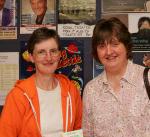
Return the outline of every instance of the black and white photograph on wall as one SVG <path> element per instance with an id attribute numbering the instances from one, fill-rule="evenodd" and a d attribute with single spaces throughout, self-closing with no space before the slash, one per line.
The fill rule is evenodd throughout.
<path id="1" fill-rule="evenodd" d="M 57 73 L 64 74 L 70 78 L 75 84 L 80 91 L 82 92 L 83 88 L 84 81 L 83 74 L 83 69 L 84 71 L 83 65 L 84 61 L 83 60 L 83 56 L 84 42 L 81 40 L 70 39 L 68 40 L 61 40 L 62 47 L 61 54 L 61 58 L 58 66 Z"/>
<path id="2" fill-rule="evenodd" d="M 59 4 L 58 27 L 58 31 L 61 37 L 91 37 L 95 22 L 96 22 L 96 0 L 72 0 L 59 0 Z"/>
<path id="3" fill-rule="evenodd" d="M 101 0 L 102 13 L 107 12 L 111 13 L 114 12 L 142 12 L 147 11 L 148 8 L 146 8 L 146 0 L 115 0 L 117 1 L 113 0 Z"/>
<path id="4" fill-rule="evenodd" d="M 16 1 L 14 0 L 0 0 L 0 39 L 15 39 L 17 38 L 17 34 L 16 19 Z"/>
<path id="5" fill-rule="evenodd" d="M 20 20 L 21 24 L 20 33 L 23 34 L 29 34 L 33 32 L 36 29 L 40 27 L 47 27 L 49 28 L 56 29 L 56 0 L 21 0 L 21 4 L 20 8 L 21 14 Z"/>
<path id="6" fill-rule="evenodd" d="M 150 51 L 150 13 L 129 13 L 129 30 L 132 35 L 131 34 L 133 45 L 134 43 L 133 50 L 136 51 Z"/>
<path id="7" fill-rule="evenodd" d="M 150 67 L 150 51 L 146 52 L 133 52 L 133 62 L 136 62 L 134 63 L 139 64 L 146 67 Z"/>

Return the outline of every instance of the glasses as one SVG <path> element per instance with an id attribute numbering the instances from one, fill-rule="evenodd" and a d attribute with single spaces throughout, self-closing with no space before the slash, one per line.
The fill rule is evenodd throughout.
<path id="1" fill-rule="evenodd" d="M 48 51 L 47 51 L 43 49 L 40 50 L 35 53 L 39 58 L 43 58 L 47 56 L 48 54 L 52 56 L 52 57 L 56 57 L 60 54 L 60 50 L 56 49 L 51 49 Z"/>

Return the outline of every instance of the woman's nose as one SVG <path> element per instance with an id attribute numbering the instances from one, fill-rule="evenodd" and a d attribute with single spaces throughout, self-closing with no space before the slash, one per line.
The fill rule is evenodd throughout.
<path id="1" fill-rule="evenodd" d="M 47 60 L 51 60 L 52 56 L 50 52 L 47 52 L 46 54 L 46 58 Z"/>
<path id="2" fill-rule="evenodd" d="M 106 48 L 106 52 L 108 55 L 112 53 L 113 49 L 112 51 L 112 48 L 110 44 L 107 44 Z"/>

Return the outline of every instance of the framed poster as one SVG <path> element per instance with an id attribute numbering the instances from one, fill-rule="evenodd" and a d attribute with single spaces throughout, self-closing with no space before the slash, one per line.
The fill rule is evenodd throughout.
<path id="1" fill-rule="evenodd" d="M 21 0 L 21 5 L 20 7 L 21 15 L 20 19 L 21 17 L 20 23 L 21 21 L 20 33 L 23 34 L 29 34 L 33 32 L 36 29 L 40 27 L 46 27 L 54 29 L 56 29 L 56 0 L 35 0 Z"/>
<path id="2" fill-rule="evenodd" d="M 83 72 L 84 68 L 83 67 L 83 52 L 84 44 L 82 40 L 77 40 L 73 39 L 71 40 L 61 40 L 62 46 L 63 47 L 61 53 L 61 57 L 57 71 L 57 73 L 61 73 L 65 75 L 71 80 L 74 82 L 78 89 L 82 92 L 83 88 L 84 81 Z"/>
<path id="3" fill-rule="evenodd" d="M 92 35 L 92 34 L 96 19 L 96 0 L 76 0 L 59 0 L 59 8 L 58 25 L 58 33 L 59 33 L 61 37 L 91 37 Z"/>
<path id="4" fill-rule="evenodd" d="M 16 0 L 5 0 L 1 1 L 1 3 L 0 10 L 2 11 L 0 15 L 0 39 L 17 39 L 17 29 L 16 22 L 17 24 L 16 15 Z"/>
<path id="5" fill-rule="evenodd" d="M 110 12 L 108 13 L 117 12 L 143 12 L 147 10 L 145 6 L 145 4 L 146 0 L 116 0 L 118 1 L 112 0 L 101 0 L 101 5 L 102 13 Z"/>

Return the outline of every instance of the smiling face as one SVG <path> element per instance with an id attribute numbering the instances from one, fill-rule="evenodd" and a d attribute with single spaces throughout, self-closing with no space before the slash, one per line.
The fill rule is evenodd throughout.
<path id="1" fill-rule="evenodd" d="M 113 69 L 122 67 L 126 66 L 128 58 L 127 60 L 127 52 L 125 47 L 124 44 L 118 41 L 117 38 L 113 38 L 109 41 L 105 41 L 104 43 L 100 43 L 97 47 L 97 51 L 98 57 L 100 61 L 104 66 L 106 70 L 113 70 Z"/>
<path id="2" fill-rule="evenodd" d="M 31 6 L 32 9 L 35 14 L 39 16 L 44 14 L 47 8 L 47 0 L 30 0 Z"/>
<path id="3" fill-rule="evenodd" d="M 57 68 L 60 58 L 60 51 L 58 49 L 58 45 L 55 40 L 54 38 L 52 38 L 45 40 L 40 42 L 40 43 L 35 44 L 35 47 L 33 51 L 33 54 L 30 54 L 30 58 L 31 60 L 35 65 L 36 70 L 36 74 L 40 74 L 45 75 L 53 74 Z"/>
<path id="4" fill-rule="evenodd" d="M 5 2 L 5 0 L 0 0 L 0 10 L 2 10 L 4 6 Z"/>

